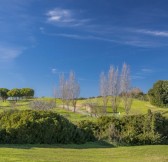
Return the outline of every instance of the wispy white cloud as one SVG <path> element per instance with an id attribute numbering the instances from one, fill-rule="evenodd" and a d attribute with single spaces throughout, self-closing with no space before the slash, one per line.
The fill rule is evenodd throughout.
<path id="1" fill-rule="evenodd" d="M 142 29 L 144 30 L 135 30 L 140 33 L 149 35 L 154 36 L 168 37 L 168 31 L 156 31 L 148 30 Z"/>
<path id="2" fill-rule="evenodd" d="M 72 18 L 72 12 L 69 10 L 57 8 L 56 8 L 53 10 L 48 11 L 47 16 L 48 16 L 48 20 L 52 22 L 71 22 L 75 20 Z"/>
<path id="3" fill-rule="evenodd" d="M 128 37 L 128 36 L 124 38 L 113 38 L 115 39 L 105 36 L 101 36 L 97 35 L 99 36 L 91 35 L 86 35 L 72 34 L 61 33 L 57 34 L 50 34 L 54 36 L 59 36 L 69 38 L 81 40 L 91 40 L 102 41 L 112 43 L 122 44 L 127 45 L 139 47 L 156 47 L 161 46 L 161 44 L 156 42 L 143 39 L 137 38 Z M 110 36 L 113 37 L 113 36 L 114 35 Z"/>
<path id="4" fill-rule="evenodd" d="M 168 46 L 168 40 L 166 39 L 164 40 L 160 38 L 161 39 L 153 39 L 153 36 L 164 37 L 168 37 L 168 31 L 156 31 L 148 29 L 139 29 L 135 27 L 133 28 L 129 27 L 125 27 L 110 25 L 97 24 L 92 20 L 96 20 L 91 18 L 87 19 L 83 18 L 83 15 L 75 10 L 64 9 L 60 8 L 56 8 L 52 10 L 50 10 L 46 13 L 47 17 L 47 22 L 51 23 L 58 26 L 58 27 L 62 27 L 62 26 L 67 28 L 74 27 L 74 29 L 78 29 L 75 32 L 75 30 L 71 33 L 50 33 L 49 35 L 55 36 L 59 36 L 73 39 L 86 40 L 91 40 L 104 41 L 119 44 L 127 45 L 131 46 L 148 48 L 153 48 L 165 46 Z M 44 30 L 44 28 L 40 28 L 40 30 L 43 34 L 47 34 Z"/>
<path id="5" fill-rule="evenodd" d="M 0 60 L 1 62 L 6 61 L 12 61 L 21 55 L 24 49 L 25 48 L 16 47 L 4 46 L 0 46 Z"/>
<path id="6" fill-rule="evenodd" d="M 59 33 L 61 34 L 57 34 L 55 35 L 69 38 L 77 39 L 86 40 L 99 40 L 109 42 L 118 42 L 116 40 L 105 38 L 92 35 L 81 35 L 73 34 Z"/>
<path id="7" fill-rule="evenodd" d="M 147 68 L 144 68 L 140 70 L 145 73 L 150 73 L 155 72 L 151 69 Z"/>
<path id="8" fill-rule="evenodd" d="M 77 18 L 76 14 L 77 15 L 73 10 L 59 8 L 55 8 L 55 9 L 50 10 L 46 13 L 47 17 L 47 21 L 51 23 L 56 24 L 62 26 L 80 26 L 90 21 L 90 19 L 87 19 Z"/>

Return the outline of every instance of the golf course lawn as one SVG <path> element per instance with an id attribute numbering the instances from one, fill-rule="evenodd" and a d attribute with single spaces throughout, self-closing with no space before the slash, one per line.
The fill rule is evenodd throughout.
<path id="1" fill-rule="evenodd" d="M 88 143 L 90 144 L 78 145 L 0 145 L 0 162 L 168 162 L 168 145 L 141 146 L 119 147 L 115 147 L 102 145 L 93 143 Z"/>

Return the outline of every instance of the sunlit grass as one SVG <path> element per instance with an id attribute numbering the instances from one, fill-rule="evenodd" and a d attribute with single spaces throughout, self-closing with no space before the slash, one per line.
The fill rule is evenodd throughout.
<path id="1" fill-rule="evenodd" d="M 153 112 L 159 112 L 163 114 L 164 116 L 168 117 L 168 108 L 159 108 L 150 104 L 149 102 L 145 101 L 138 100 L 134 99 L 133 102 L 132 107 L 130 111 L 130 114 L 146 114 L 149 108 Z M 60 99 L 48 98 L 38 98 L 37 100 L 44 100 L 48 101 L 52 100 L 56 101 L 56 108 L 52 110 L 66 117 L 72 121 L 86 120 L 89 119 L 94 120 L 93 117 L 90 116 L 89 111 L 87 116 L 85 113 L 85 115 L 78 113 L 74 113 L 65 109 L 61 108 L 62 103 Z M 11 102 L 13 101 L 8 101 L 4 102 L 0 101 L 0 112 L 4 111 L 5 110 L 15 109 L 20 110 L 25 110 L 30 109 L 29 104 L 31 100 L 20 100 L 16 103 Z M 85 106 L 83 106 L 83 104 L 89 101 L 93 102 L 97 102 L 101 107 L 102 103 L 102 99 L 100 98 L 93 98 L 95 99 L 79 100 L 78 99 L 77 106 L 78 108 L 84 112 L 87 113 Z M 123 104 L 121 99 L 120 99 L 121 101 L 119 106 L 118 111 L 120 115 L 121 116 L 125 115 L 125 112 Z M 113 115 L 112 111 L 112 107 L 110 105 L 110 101 L 108 102 L 107 111 L 107 115 Z M 33 99 L 35 100 L 37 99 Z"/>
<path id="2" fill-rule="evenodd" d="M 78 145 L 0 145 L 0 162 L 36 162 L 113 162 L 111 161 L 118 162 L 143 162 L 141 161 L 148 162 L 167 162 L 168 160 L 168 146 L 164 145 L 160 146 L 161 145 L 153 146 L 143 146 L 121 147 L 114 147 L 107 145 L 102 145 L 95 143 L 88 143 L 90 144 Z"/>

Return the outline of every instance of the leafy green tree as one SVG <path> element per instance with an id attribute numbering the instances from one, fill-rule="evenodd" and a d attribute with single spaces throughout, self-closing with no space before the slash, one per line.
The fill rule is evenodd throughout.
<path id="1" fill-rule="evenodd" d="M 30 88 L 22 88 L 20 91 L 22 97 L 29 98 L 33 97 L 34 95 L 34 90 Z"/>
<path id="2" fill-rule="evenodd" d="M 12 99 L 16 99 L 14 100 L 17 101 L 17 99 L 21 97 L 21 90 L 17 88 L 15 88 L 9 91 L 8 92 L 7 94 L 8 96 L 14 98 Z"/>
<path id="3" fill-rule="evenodd" d="M 5 88 L 0 88 L 0 97 L 2 98 L 3 102 L 6 101 L 7 97 L 8 99 L 8 94 L 7 94 L 9 90 Z"/>
<path id="4" fill-rule="evenodd" d="M 162 81 L 164 80 L 160 80 L 156 82 L 153 86 L 153 88 L 148 91 L 149 101 L 150 99 L 151 104 L 155 105 L 156 106 L 164 107 L 168 107 L 168 80 Z"/>

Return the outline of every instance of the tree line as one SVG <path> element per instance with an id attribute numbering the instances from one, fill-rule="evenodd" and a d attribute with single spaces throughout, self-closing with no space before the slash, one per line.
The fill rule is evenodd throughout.
<path id="1" fill-rule="evenodd" d="M 104 112 L 106 112 L 108 102 L 112 103 L 111 104 L 112 109 L 113 113 L 117 113 L 118 112 L 118 108 L 120 104 L 122 98 L 123 103 L 126 114 L 128 114 L 131 108 L 132 102 L 132 97 L 131 92 L 132 88 L 131 83 L 130 69 L 128 65 L 124 63 L 122 69 L 121 73 L 119 73 L 119 69 L 112 66 L 111 65 L 107 75 L 103 72 L 101 73 L 100 78 L 100 96 L 102 96 L 103 105 L 104 109 Z"/>
<path id="2" fill-rule="evenodd" d="M 125 63 L 124 63 L 122 67 L 121 71 L 113 66 L 110 66 L 109 71 L 105 73 L 106 72 L 102 72 L 100 75 L 99 86 L 99 93 L 103 106 L 96 102 L 92 100 L 87 100 L 84 104 L 85 108 L 87 106 L 91 109 L 91 113 L 96 114 L 105 114 L 107 110 L 107 105 L 111 104 L 110 105 L 113 113 L 118 113 L 118 109 L 122 101 L 126 115 L 127 114 L 128 115 L 130 111 L 132 106 L 133 98 L 149 101 L 154 105 L 158 106 L 167 107 L 168 103 L 168 81 L 159 81 L 155 83 L 153 88 L 149 90 L 148 94 L 144 94 L 139 88 L 133 88 L 131 84 L 130 66 Z M 77 99 L 79 98 L 80 92 L 80 86 L 77 80 L 74 72 L 70 72 L 69 74 L 69 78 L 67 80 L 64 75 L 65 74 L 61 74 L 59 80 L 59 85 L 57 93 L 63 104 L 63 108 L 69 108 L 70 104 L 74 108 L 74 112 L 76 111 Z"/>
<path id="3" fill-rule="evenodd" d="M 130 69 L 128 65 L 124 63 L 122 69 L 121 74 L 119 74 L 119 70 L 117 67 L 116 69 L 112 66 L 110 66 L 110 68 L 107 77 L 103 71 L 100 76 L 100 95 L 102 98 L 103 106 L 103 110 L 101 110 L 105 113 L 106 112 L 108 101 L 109 103 L 110 101 L 113 112 L 116 113 L 118 112 L 118 108 L 121 101 L 120 97 L 122 97 L 126 113 L 128 114 L 131 108 L 132 103 L 131 90 L 131 84 Z M 59 80 L 59 85 L 57 93 L 60 98 L 61 99 L 63 104 L 63 108 L 65 108 L 65 104 L 68 109 L 69 109 L 70 103 L 73 107 L 75 113 L 76 109 L 77 99 L 78 99 L 80 92 L 80 86 L 75 76 L 75 72 L 71 72 L 69 73 L 69 77 L 67 80 L 64 75 L 65 74 L 61 74 Z M 88 103 L 89 107 L 94 109 L 98 106 L 96 105 L 95 107 L 95 103 Z"/>
<path id="4" fill-rule="evenodd" d="M 23 89 L 14 88 L 10 90 L 6 88 L 0 88 L 0 96 L 4 103 L 9 97 L 16 101 L 21 98 L 26 98 L 24 99 L 32 98 L 34 95 L 34 90 L 30 88 L 21 88 Z"/>

